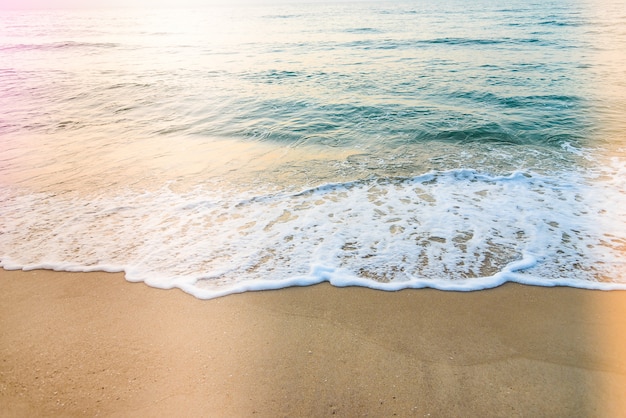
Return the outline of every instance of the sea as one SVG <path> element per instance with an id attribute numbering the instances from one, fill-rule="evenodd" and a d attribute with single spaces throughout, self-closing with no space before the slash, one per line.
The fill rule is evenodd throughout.
<path id="1" fill-rule="evenodd" d="M 145 8 L 0 11 L 0 264 L 3 269 L 123 272 L 127 280 L 159 288 L 179 288 L 203 300 L 241 292 L 321 283 L 395 291 L 411 287 L 466 291 L 492 288 L 507 282 L 592 289 L 626 289 L 626 4 L 621 0 L 400 0 L 390 1 L 215 5 L 196 8 Z"/>

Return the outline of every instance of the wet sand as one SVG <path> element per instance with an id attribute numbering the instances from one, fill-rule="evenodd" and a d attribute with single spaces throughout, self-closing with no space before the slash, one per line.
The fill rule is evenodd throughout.
<path id="1" fill-rule="evenodd" d="M 626 291 L 603 292 L 563 288 L 543 288 L 509 284 L 487 291 L 460 293 L 431 290 L 411 290 L 389 293 L 361 288 L 334 288 L 328 285 L 241 294 L 203 302 L 178 290 L 160 290 L 126 282 L 121 274 L 94 273 L 20 272 L 0 270 L 0 416 L 188 416 L 227 417 L 332 416 L 517 416 L 620 417 L 626 414 Z"/>

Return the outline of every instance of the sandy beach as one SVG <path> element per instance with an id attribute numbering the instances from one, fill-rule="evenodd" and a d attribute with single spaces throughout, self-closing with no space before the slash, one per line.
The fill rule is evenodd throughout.
<path id="1" fill-rule="evenodd" d="M 178 290 L 160 290 L 124 281 L 122 274 L 1 271 L 0 276 L 0 358 L 0 415 L 4 417 L 47 416 L 267 416 L 538 416 L 619 417 L 626 412 L 626 292 L 606 292 L 561 288 L 543 288 L 509 284 L 493 290 L 468 293 L 414 290 L 389 293 L 361 288 L 336 288 L 326 285 L 233 295 L 213 300 L 199 300 Z"/>

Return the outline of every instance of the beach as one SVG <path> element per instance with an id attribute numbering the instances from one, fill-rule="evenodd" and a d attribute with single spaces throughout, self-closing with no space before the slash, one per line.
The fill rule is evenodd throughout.
<path id="1" fill-rule="evenodd" d="M 67 0 L 46 0 L 46 8 L 25 0 L 11 7 L 0 5 L 0 265 L 0 418 L 61 416 L 164 417 L 358 417 L 626 417 L 626 118 L 626 16 L 623 1 L 573 2 L 480 1 L 306 2 L 296 0 L 220 5 L 191 1 L 128 2 L 138 7 L 97 8 L 98 0 L 54 9 Z"/>
<path id="2" fill-rule="evenodd" d="M 384 292 L 363 288 L 338 288 L 325 284 L 232 295 L 210 300 L 199 300 L 178 290 L 161 290 L 125 281 L 122 274 L 0 270 L 0 317 L 2 333 L 0 340 L 0 415 L 4 417 L 37 416 L 407 416 L 624 416 L 626 385 L 626 292 L 534 287 L 510 283 L 494 289 L 475 292 L 445 292 L 429 289 Z"/>

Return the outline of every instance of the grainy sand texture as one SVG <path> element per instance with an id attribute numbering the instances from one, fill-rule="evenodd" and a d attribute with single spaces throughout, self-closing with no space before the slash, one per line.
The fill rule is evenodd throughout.
<path id="1" fill-rule="evenodd" d="M 567 288 L 543 288 L 509 284 L 490 290 L 466 293 L 446 292 L 427 289 L 390 293 L 361 288 L 337 288 L 327 285 L 240 294 L 211 300 L 199 300 L 178 290 L 160 290 L 126 282 L 121 274 L 1 271 L 0 276 L 0 415 L 4 417 L 49 416 L 204 416 L 208 417 L 385 416 L 447 417 L 456 416 L 626 417 L 626 291 L 601 292 Z"/>

